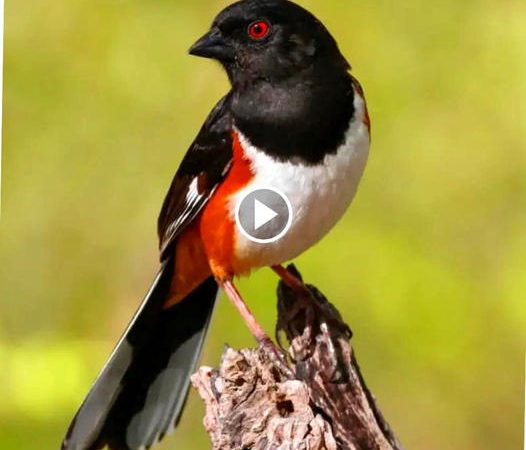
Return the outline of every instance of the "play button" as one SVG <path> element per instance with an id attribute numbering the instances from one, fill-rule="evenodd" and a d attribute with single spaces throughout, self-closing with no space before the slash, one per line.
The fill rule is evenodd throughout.
<path id="1" fill-rule="evenodd" d="M 285 195 L 273 188 L 259 188 L 248 192 L 238 199 L 236 206 L 236 222 L 239 229 L 245 237 L 254 242 L 261 243 L 268 243 L 276 241 L 285 235 L 289 228 L 292 222 L 292 208 L 290 202 Z"/>
<path id="2" fill-rule="evenodd" d="M 262 226 L 266 224 L 271 220 L 278 216 L 276 212 L 259 201 L 260 200 L 254 199 L 254 229 L 257 230 Z"/>

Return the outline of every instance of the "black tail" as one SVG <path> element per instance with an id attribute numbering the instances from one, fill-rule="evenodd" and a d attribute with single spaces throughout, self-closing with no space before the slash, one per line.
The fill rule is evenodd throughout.
<path id="1" fill-rule="evenodd" d="M 173 271 L 173 261 L 166 261 L 141 306 L 98 377 L 71 424 L 62 445 L 62 450 L 97 450 L 106 446 L 115 450 L 135 450 L 152 446 L 177 424 L 187 396 L 189 385 L 189 378 L 197 363 L 219 288 L 213 278 L 209 278 L 181 302 L 168 309 L 162 309 L 168 294 Z"/>

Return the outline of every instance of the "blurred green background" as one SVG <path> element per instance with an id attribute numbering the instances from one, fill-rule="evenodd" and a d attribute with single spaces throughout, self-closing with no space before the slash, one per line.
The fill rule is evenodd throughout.
<path id="1" fill-rule="evenodd" d="M 308 281 L 317 285 L 338 306 L 355 331 L 354 343 L 365 375 L 384 412 L 408 450 L 520 449 L 522 441 L 525 336 L 526 332 L 526 139 L 524 128 L 526 81 L 526 3 L 521 0 L 366 1 L 304 0 L 300 2 L 318 15 L 335 35 L 366 91 L 373 123 L 373 139 L 370 162 L 359 193 L 348 215 L 323 242 L 296 261 Z M 187 49 L 205 30 L 225 1 L 131 0 L 8 0 L 6 4 L 3 193 L 0 239 L 0 449 L 57 449 L 70 419 L 147 288 L 157 268 L 156 215 L 176 167 L 212 105 L 227 91 L 227 80 L 217 64 L 187 56 Z M 221 300 L 206 348 L 203 363 L 216 366 L 224 342 L 243 347 L 254 344 L 230 303 Z M 275 321 L 274 274 L 264 269 L 239 285 L 266 328 L 272 331 Z M 159 449 L 200 449 L 209 447 L 201 422 L 203 408 L 193 393 L 181 426 Z"/>

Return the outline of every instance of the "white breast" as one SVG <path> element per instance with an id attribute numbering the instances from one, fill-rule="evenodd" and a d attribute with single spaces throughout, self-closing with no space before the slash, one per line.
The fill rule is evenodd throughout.
<path id="1" fill-rule="evenodd" d="M 369 131 L 364 123 L 365 111 L 364 100 L 355 92 L 355 112 L 344 141 L 335 154 L 327 155 L 321 163 L 309 166 L 277 161 L 255 147 L 239 132 L 240 141 L 246 156 L 251 162 L 254 177 L 248 186 L 233 196 L 231 200 L 231 213 L 233 219 L 236 204 L 245 194 L 247 190 L 269 187 L 273 187 L 285 194 L 291 202 L 293 213 L 293 220 L 289 231 L 278 241 L 262 244 L 250 241 L 241 233 L 237 231 L 235 253 L 242 266 L 260 267 L 283 263 L 294 258 L 319 241 L 341 218 L 353 199 L 367 161 L 369 146 Z"/>

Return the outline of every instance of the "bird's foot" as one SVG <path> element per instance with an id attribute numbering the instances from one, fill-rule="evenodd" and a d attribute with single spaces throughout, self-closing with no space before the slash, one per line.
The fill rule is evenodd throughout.
<path id="1" fill-rule="evenodd" d="M 280 371 L 286 378 L 291 379 L 295 378 L 294 374 L 289 365 L 286 353 L 275 345 L 271 339 L 267 336 L 263 339 L 257 339 L 260 346 L 260 349 L 264 351 L 268 356 L 270 360 Z"/>
<path id="2" fill-rule="evenodd" d="M 270 359 L 272 363 L 276 365 L 287 378 L 293 378 L 294 376 L 288 364 L 286 354 L 279 349 L 275 345 L 258 322 L 250 310 L 231 280 L 223 280 L 221 284 L 228 297 L 236 307 L 243 318 L 248 328 L 259 344 L 261 349 L 263 349 Z"/>

